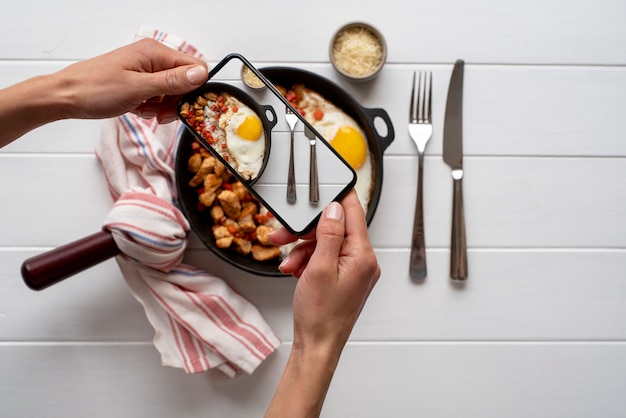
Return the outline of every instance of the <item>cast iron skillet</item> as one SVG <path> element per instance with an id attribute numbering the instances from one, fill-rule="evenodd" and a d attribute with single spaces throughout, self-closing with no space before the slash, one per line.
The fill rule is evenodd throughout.
<path id="1" fill-rule="evenodd" d="M 393 140 L 394 132 L 391 121 L 385 110 L 376 108 L 370 109 L 362 107 L 351 96 L 338 86 L 330 81 L 318 75 L 304 70 L 287 67 L 267 67 L 259 70 L 275 85 L 281 85 L 287 88 L 294 84 L 300 83 L 322 95 L 349 115 L 364 129 L 373 160 L 374 174 L 373 189 L 366 217 L 369 226 L 376 211 L 382 188 L 383 174 L 383 153 Z M 186 131 L 181 137 L 176 154 L 176 183 L 178 191 L 178 205 L 190 223 L 191 227 L 205 245 L 224 260 L 246 271 L 256 274 L 268 276 L 280 276 L 284 275 L 278 270 L 279 261 L 259 262 L 254 260 L 249 256 L 243 256 L 234 252 L 221 249 L 216 246 L 211 229 L 213 224 L 207 212 L 200 212 L 197 207 L 198 201 L 198 195 L 194 188 L 188 185 L 192 175 L 187 169 L 187 163 L 191 153 L 191 145 L 195 137 Z M 381 136 L 374 127 L 375 118 L 380 118 L 386 126 L 386 136 Z"/>

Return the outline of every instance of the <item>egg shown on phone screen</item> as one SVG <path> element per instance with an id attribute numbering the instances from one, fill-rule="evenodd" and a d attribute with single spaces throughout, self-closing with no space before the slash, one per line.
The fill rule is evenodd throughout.
<path id="1" fill-rule="evenodd" d="M 238 110 L 227 117 L 220 121 L 226 136 L 226 147 L 232 158 L 232 163 L 236 164 L 236 170 L 246 179 L 251 179 L 256 178 L 262 167 L 265 150 L 265 140 L 262 123 L 256 113 L 242 103 L 239 103 L 230 107 Z"/>
<path id="2" fill-rule="evenodd" d="M 262 170 L 266 151 L 266 140 L 264 126 L 262 121 L 255 111 L 234 96 L 228 93 L 207 92 L 202 96 L 198 97 L 195 103 L 183 105 L 180 112 L 186 112 L 186 117 L 193 122 L 193 127 L 220 156 L 245 180 L 253 180 L 257 178 Z"/>
<path id="3" fill-rule="evenodd" d="M 291 92 L 286 94 L 287 99 L 300 111 L 311 125 L 317 130 L 357 173 L 356 191 L 363 207 L 366 212 L 371 198 L 373 183 L 373 173 L 371 156 L 366 137 L 363 130 L 355 120 L 343 111 L 318 93 L 307 88 L 302 85 L 293 85 Z"/>

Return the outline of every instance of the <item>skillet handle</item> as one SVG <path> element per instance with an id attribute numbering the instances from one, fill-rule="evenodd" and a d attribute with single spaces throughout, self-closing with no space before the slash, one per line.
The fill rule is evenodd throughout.
<path id="1" fill-rule="evenodd" d="M 388 114 L 384 109 L 378 108 L 362 108 L 363 112 L 374 132 L 377 141 L 380 147 L 380 155 L 382 155 L 387 148 L 394 140 L 395 134 L 392 122 Z M 381 136 L 376 126 L 376 118 L 380 118 L 384 123 L 386 127 L 386 136 Z"/>
<path id="2" fill-rule="evenodd" d="M 270 132 L 274 127 L 277 124 L 278 120 L 276 113 L 274 109 L 271 105 L 260 105 L 265 114 L 266 120 L 268 121 L 269 127 Z M 268 113 L 272 115 L 271 119 L 268 117 Z"/>
<path id="3" fill-rule="evenodd" d="M 96 233 L 39 255 L 30 258 L 24 261 L 21 268 L 22 277 L 27 286 L 34 290 L 42 290 L 86 269 L 106 260 L 120 253 L 111 233 L 105 229 Z"/>

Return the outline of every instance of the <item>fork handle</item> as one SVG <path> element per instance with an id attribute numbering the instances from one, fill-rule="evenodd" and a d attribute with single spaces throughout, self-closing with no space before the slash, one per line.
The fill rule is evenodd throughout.
<path id="1" fill-rule="evenodd" d="M 423 165 L 424 157 L 420 152 L 418 167 L 418 184 L 412 236 L 409 273 L 411 278 L 415 280 L 422 280 L 427 276 L 426 254 L 423 212 Z"/>
<path id="2" fill-rule="evenodd" d="M 464 210 L 463 200 L 462 177 L 455 178 L 453 185 L 453 208 L 452 219 L 451 242 L 450 277 L 456 281 L 463 281 L 467 279 L 467 255 Z"/>
<path id="3" fill-rule="evenodd" d="M 293 129 L 291 129 L 290 142 L 290 147 L 289 162 L 288 173 L 287 196 L 287 201 L 292 204 L 296 202 L 296 183 L 295 179 L 294 156 L 294 134 Z"/>

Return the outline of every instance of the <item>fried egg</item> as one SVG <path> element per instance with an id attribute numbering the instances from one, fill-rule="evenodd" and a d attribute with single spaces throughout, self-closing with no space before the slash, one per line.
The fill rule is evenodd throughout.
<path id="1" fill-rule="evenodd" d="M 245 180 L 255 179 L 259 174 L 262 168 L 265 152 L 265 135 L 262 122 L 258 115 L 249 107 L 233 96 L 228 94 L 222 94 L 224 101 L 221 106 L 210 103 L 205 107 L 205 121 L 209 124 L 213 124 L 215 128 L 212 135 L 215 140 L 213 146 Z"/>
<path id="2" fill-rule="evenodd" d="M 298 106 L 304 113 L 305 118 L 317 130 L 357 173 L 357 180 L 355 189 L 365 212 L 366 212 L 371 198 L 373 179 L 372 161 L 365 134 L 356 121 L 342 110 L 317 93 L 302 87 L 295 86 L 299 100 Z"/>
<path id="3" fill-rule="evenodd" d="M 265 150 L 265 139 L 262 122 L 253 110 L 242 104 L 237 107 L 238 111 L 233 113 L 225 128 L 226 138 L 226 144 L 230 154 L 237 165 L 236 170 L 246 179 L 252 179 L 257 177 L 262 167 Z"/>

